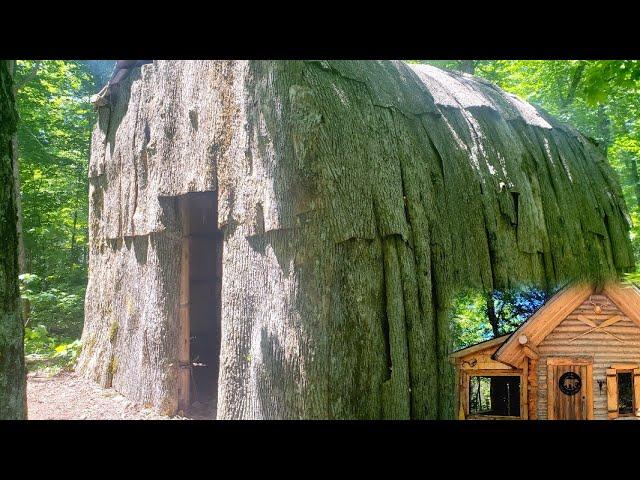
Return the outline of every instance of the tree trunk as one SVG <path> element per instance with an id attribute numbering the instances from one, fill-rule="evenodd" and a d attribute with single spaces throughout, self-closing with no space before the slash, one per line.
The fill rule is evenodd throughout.
<path id="1" fill-rule="evenodd" d="M 458 63 L 458 70 L 465 73 L 471 74 L 473 75 L 475 71 L 475 67 L 476 61 L 472 60 L 459 60 Z"/>
<path id="2" fill-rule="evenodd" d="M 608 149 L 611 143 L 611 122 L 609 117 L 606 112 L 604 105 L 600 104 L 598 107 L 598 125 L 599 137 L 601 138 L 601 142 L 600 147 L 605 157 L 606 157 L 608 153 Z"/>
<path id="3" fill-rule="evenodd" d="M 583 61 L 578 65 L 577 65 L 571 76 L 566 95 L 562 102 L 561 106 L 561 110 L 566 111 L 575 99 L 586 65 Z"/>
<path id="4" fill-rule="evenodd" d="M 12 137 L 12 154 L 14 178 L 15 185 L 14 187 L 16 194 L 17 222 L 18 244 L 18 257 L 19 271 L 21 274 L 26 272 L 26 255 L 23 232 L 23 221 L 22 204 L 20 182 L 19 157 L 18 135 L 17 134 Z M 25 79 L 23 85 L 33 76 L 37 73 L 38 65 Z M 15 75 L 14 71 L 16 67 L 15 60 L 11 67 L 11 75 Z M 14 84 L 13 92 L 16 99 L 18 87 Z"/>
<path id="5" fill-rule="evenodd" d="M 494 299 L 493 292 L 488 292 L 486 295 L 486 313 L 492 329 L 493 337 L 497 337 L 500 335 L 499 330 L 499 320 L 495 310 L 495 304 Z"/>
<path id="6" fill-rule="evenodd" d="M 23 228 L 23 219 L 19 162 L 19 155 L 18 134 L 12 136 L 12 154 L 14 178 L 14 186 L 17 214 L 18 255 L 18 260 L 19 274 L 27 273 L 26 258 L 26 253 Z M 22 316 L 23 324 L 27 325 L 30 314 L 30 301 L 27 299 L 22 299 Z M 14 84 L 13 93 L 14 91 L 14 98 L 17 98 L 18 87 Z M 36 67 L 29 75 L 29 77 L 34 76 L 38 72 Z M 13 62 L 12 70 L 15 70 L 15 62 Z M 16 73 L 12 71 L 12 76 Z"/>
<path id="7" fill-rule="evenodd" d="M 73 266 L 76 262 L 76 257 L 75 253 L 76 247 L 76 236 L 78 216 L 78 212 L 77 208 L 74 212 L 71 237 L 70 244 L 70 255 L 69 253 L 70 261 L 70 265 Z"/>
<path id="8" fill-rule="evenodd" d="M 27 414 L 26 405 L 26 382 L 24 358 L 24 335 L 20 309 L 20 299 L 18 281 L 18 236 L 16 226 L 17 218 L 13 143 L 12 138 L 16 133 L 17 114 L 12 83 L 12 66 L 9 61 L 0 61 L 0 243 L 2 247 L 0 251 L 0 419 L 25 419 Z"/>
<path id="9" fill-rule="evenodd" d="M 14 190 L 16 193 L 17 227 L 18 241 L 18 257 L 19 271 L 21 274 L 26 272 L 26 254 L 24 242 L 22 204 L 20 193 L 19 160 L 18 140 L 17 135 L 13 135 L 12 146 L 14 179 Z"/>
<path id="10" fill-rule="evenodd" d="M 632 156 L 629 161 L 631 174 L 632 183 L 634 187 L 634 191 L 636 199 L 636 208 L 640 210 L 640 177 L 638 173 L 637 158 L 634 156 Z"/>

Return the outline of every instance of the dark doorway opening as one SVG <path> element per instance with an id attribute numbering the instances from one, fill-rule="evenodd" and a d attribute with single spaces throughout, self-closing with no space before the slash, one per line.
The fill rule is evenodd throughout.
<path id="1" fill-rule="evenodd" d="M 520 417 L 520 377 L 516 376 L 470 376 L 469 393 L 469 414 L 481 416 L 507 416 Z"/>
<path id="2" fill-rule="evenodd" d="M 197 192 L 179 197 L 178 201 L 182 230 L 182 252 L 180 298 L 180 321 L 181 331 L 180 352 L 179 408 L 185 411 L 196 409 L 200 412 L 215 415 L 217 404 L 218 381 L 221 335 L 221 295 L 223 232 L 217 227 L 217 192 Z"/>

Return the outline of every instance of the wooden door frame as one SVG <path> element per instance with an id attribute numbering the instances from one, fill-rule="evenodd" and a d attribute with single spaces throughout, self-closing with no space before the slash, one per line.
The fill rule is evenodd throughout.
<path id="1" fill-rule="evenodd" d="M 191 382 L 190 332 L 190 284 L 189 280 L 190 270 L 190 246 L 187 221 L 188 203 L 185 199 L 179 197 L 177 200 L 180 214 L 182 238 L 181 241 L 181 255 L 179 285 L 180 290 L 179 297 L 179 310 L 178 317 L 179 329 L 178 352 L 178 380 L 177 384 L 178 390 L 177 394 L 178 398 L 178 411 L 183 411 L 187 410 L 191 402 L 190 394 Z"/>
<path id="2" fill-rule="evenodd" d="M 547 358 L 547 418 L 550 420 L 556 420 L 554 407 L 556 398 L 556 390 L 555 386 L 556 382 L 555 376 L 551 375 L 552 367 L 559 366 L 586 366 L 587 374 L 587 378 L 584 386 L 587 405 L 586 414 L 588 420 L 593 420 L 594 407 L 593 400 L 593 368 L 594 358 L 591 356 L 582 356 L 578 357 L 551 357 Z"/>
<path id="3" fill-rule="evenodd" d="M 189 192 L 175 198 L 181 231 L 180 253 L 181 257 L 179 274 L 178 336 L 177 355 L 178 356 L 177 397 L 178 411 L 187 411 L 197 392 L 194 388 L 195 384 L 194 365 L 192 357 L 194 350 L 192 321 L 198 319 L 202 312 L 202 292 L 198 289 L 202 279 L 197 279 L 198 275 L 205 275 L 206 281 L 211 287 L 213 297 L 209 298 L 207 308 L 211 308 L 211 320 L 217 324 L 209 328 L 208 334 L 216 334 L 215 345 L 207 345 L 214 350 L 217 357 L 214 364 L 209 365 L 211 373 L 218 372 L 218 378 L 210 377 L 215 385 L 215 396 L 218 390 L 221 332 L 221 308 L 222 254 L 224 247 L 224 234 L 217 224 L 217 198 L 214 192 Z M 215 257 L 215 263 L 206 273 L 200 272 L 198 265 L 202 265 L 203 256 L 206 250 Z M 207 262 L 211 259 L 206 255 Z"/>

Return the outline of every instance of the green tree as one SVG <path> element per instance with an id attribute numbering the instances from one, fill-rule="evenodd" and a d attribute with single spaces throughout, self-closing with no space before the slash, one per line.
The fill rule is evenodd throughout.
<path id="1" fill-rule="evenodd" d="M 23 218 L 22 225 L 25 252 L 23 273 L 40 277 L 39 288 L 25 297 L 32 302 L 30 314 L 36 322 L 45 324 L 52 333 L 78 337 L 82 324 L 82 305 L 87 268 L 87 231 L 88 189 L 87 170 L 94 113 L 88 98 L 100 87 L 87 62 L 52 60 L 48 61 L 18 61 L 16 74 L 17 100 L 21 121 L 18 130 L 19 160 Z M 67 316 L 55 315 L 56 307 L 60 312 L 73 313 Z M 69 306 L 70 301 L 76 302 L 74 306 Z"/>
<path id="2" fill-rule="evenodd" d="M 24 366 L 23 341 L 23 328 L 19 307 L 18 270 L 18 239 L 16 223 L 17 217 L 15 184 L 14 179 L 13 137 L 18 119 L 14 99 L 14 91 L 12 77 L 14 61 L 1 60 L 0 65 L 0 243 L 2 247 L 0 251 L 0 419 L 26 419 L 26 380 Z"/>
<path id="3" fill-rule="evenodd" d="M 513 332 L 539 308 L 545 303 L 553 292 L 548 293 L 530 286 L 523 287 L 502 291 L 496 291 L 488 293 L 473 290 L 460 292 L 454 300 L 451 312 L 453 342 L 455 350 L 459 349 L 493 338 Z"/>

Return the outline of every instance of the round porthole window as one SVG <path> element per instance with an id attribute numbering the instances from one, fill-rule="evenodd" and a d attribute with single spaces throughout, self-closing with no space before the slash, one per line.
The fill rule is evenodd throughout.
<path id="1" fill-rule="evenodd" d="M 576 394 L 580 391 L 582 383 L 579 375 L 573 372 L 565 372 L 560 378 L 558 382 L 559 387 L 562 393 L 570 396 Z"/>

